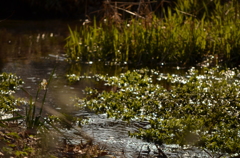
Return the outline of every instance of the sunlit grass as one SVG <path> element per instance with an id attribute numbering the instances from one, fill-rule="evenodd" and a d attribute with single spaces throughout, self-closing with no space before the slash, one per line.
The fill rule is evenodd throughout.
<path id="1" fill-rule="evenodd" d="M 95 21 L 90 25 L 85 25 L 75 29 L 69 28 L 70 32 L 70 36 L 66 40 L 66 48 L 67 58 L 69 62 L 84 61 L 95 61 L 99 60 L 120 62 L 137 63 L 155 63 L 171 62 L 184 65 L 189 64 L 194 64 L 202 62 L 206 57 L 210 55 L 214 57 L 213 65 L 216 65 L 220 63 L 229 64 L 236 64 L 239 58 L 240 26 L 238 5 L 237 1 L 227 4 L 221 4 L 214 0 L 215 9 L 210 14 L 207 12 L 203 12 L 203 14 L 200 18 L 198 17 L 183 13 L 184 8 L 184 4 L 179 3 L 178 8 L 173 11 L 170 8 L 166 13 L 166 17 L 162 19 L 155 17 L 149 21 L 148 19 L 142 19 L 138 20 L 132 19 L 119 24 L 108 20 L 98 23 Z"/>

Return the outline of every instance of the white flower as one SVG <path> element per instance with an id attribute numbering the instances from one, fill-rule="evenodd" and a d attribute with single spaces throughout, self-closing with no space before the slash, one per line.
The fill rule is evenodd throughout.
<path id="1" fill-rule="evenodd" d="M 42 87 L 45 91 L 46 90 L 47 82 L 46 78 L 45 80 L 44 78 L 41 83 L 41 89 Z"/>

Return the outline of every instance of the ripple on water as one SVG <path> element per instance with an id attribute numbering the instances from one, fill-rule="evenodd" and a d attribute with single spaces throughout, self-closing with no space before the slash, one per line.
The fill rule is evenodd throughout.
<path id="1" fill-rule="evenodd" d="M 133 123 L 129 125 L 122 121 L 111 119 L 107 119 L 105 115 L 87 114 L 90 119 L 89 123 L 83 126 L 82 130 L 92 137 L 96 143 L 102 144 L 107 147 L 110 153 L 111 153 L 117 157 L 122 158 L 120 157 L 134 158 L 138 157 L 139 154 L 144 157 L 144 156 L 152 157 L 156 156 L 157 149 L 155 145 L 135 138 L 130 138 L 128 135 L 128 131 L 136 131 L 140 126 L 145 127 L 146 125 L 145 123 L 141 124 L 137 123 Z M 203 157 L 207 158 L 211 157 L 207 153 L 201 150 L 195 148 L 193 149 L 182 149 L 177 145 L 162 145 L 161 148 L 169 158 L 179 157 L 182 158 L 192 157 L 197 158 L 203 158 Z M 148 155 L 148 147 L 151 150 Z M 86 111 L 85 114 L 86 116 Z"/>

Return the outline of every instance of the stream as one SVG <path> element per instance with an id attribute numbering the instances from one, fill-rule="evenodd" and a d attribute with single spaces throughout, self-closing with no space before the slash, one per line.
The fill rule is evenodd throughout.
<path id="1" fill-rule="evenodd" d="M 116 75 L 127 70 L 132 70 L 131 66 L 127 66 L 123 67 L 118 65 L 111 66 L 107 64 L 89 63 L 82 63 L 78 65 L 76 69 L 66 63 L 64 55 L 64 41 L 68 34 L 68 26 L 74 27 L 80 25 L 81 21 L 62 21 L 58 20 L 50 21 L 25 21 L 5 20 L 0 23 L 0 33 L 1 37 L 0 46 L 0 72 L 14 73 L 15 74 L 23 79 L 25 83 L 23 88 L 35 97 L 39 83 L 44 79 L 48 79 L 53 70 L 56 68 L 55 72 L 53 76 L 53 80 L 49 88 L 46 100 L 46 106 L 49 106 L 57 110 L 67 112 L 77 116 L 84 116 L 90 118 L 89 122 L 80 129 L 93 138 L 95 142 L 105 146 L 109 153 L 118 157 L 134 158 L 139 157 L 157 157 L 157 150 L 154 144 L 148 143 L 138 139 L 128 137 L 128 131 L 136 131 L 138 127 L 145 128 L 148 124 L 136 122 L 129 124 L 119 120 L 107 119 L 106 115 L 97 115 L 84 111 L 75 111 L 71 98 L 76 96 L 80 97 L 83 95 L 82 92 L 86 87 L 93 87 L 104 91 L 106 87 L 91 78 L 92 75 L 97 74 L 103 74 Z M 170 158 L 178 157 L 183 158 L 206 158 L 210 157 L 206 152 L 196 149 L 182 149 L 176 145 L 165 145 L 160 147 L 168 156 Z M 81 74 L 90 77 L 86 77 L 79 82 L 71 85 L 66 81 L 66 74 L 73 71 L 81 71 Z M 173 68 L 165 67 L 167 68 L 159 68 L 162 73 L 183 73 L 186 71 Z M 66 130 L 65 133 L 72 138 L 73 142 L 77 143 L 80 141 L 75 139 L 74 130 Z M 20 97 L 27 98 L 26 94 L 20 91 L 16 93 Z M 42 97 L 42 93 L 38 98 Z"/>

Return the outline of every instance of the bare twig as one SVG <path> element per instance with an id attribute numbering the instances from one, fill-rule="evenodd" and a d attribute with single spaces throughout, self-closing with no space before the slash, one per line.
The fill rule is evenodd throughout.
<path id="1" fill-rule="evenodd" d="M 175 9 L 181 13 L 194 17 L 197 17 L 195 15 L 185 12 L 181 11 L 177 9 Z"/>
<path id="2" fill-rule="evenodd" d="M 117 2 L 119 4 L 133 5 L 139 5 L 139 2 Z M 153 3 L 158 3 L 155 1 L 151 1 L 153 2 L 142 2 L 145 3 L 150 3 L 148 4 Z M 115 2 L 109 2 L 111 3 L 115 3 Z"/>
<path id="3" fill-rule="evenodd" d="M 141 147 L 140 152 L 139 150 L 139 154 L 137 158 L 141 158 L 142 147 L 146 144 L 143 144 Z"/>
<path id="4" fill-rule="evenodd" d="M 142 1 L 143 0 L 140 0 L 138 6 L 137 13 L 139 14 Z"/>
<path id="5" fill-rule="evenodd" d="M 212 154 L 205 149 L 202 150 L 205 151 L 210 157 L 214 158 Z"/>
<path id="6" fill-rule="evenodd" d="M 217 158 L 221 158 L 224 154 L 220 154 Z"/>
<path id="7" fill-rule="evenodd" d="M 14 15 L 15 11 L 13 11 L 9 16 L 4 19 L 0 20 L 0 22 L 4 21 L 8 19 Z"/>
<path id="8" fill-rule="evenodd" d="M 159 156 L 161 156 L 163 158 L 169 158 L 167 156 L 157 144 L 154 145 L 157 147 Z"/>
<path id="9" fill-rule="evenodd" d="M 128 13 L 143 19 L 145 19 L 145 17 L 141 16 L 138 14 L 130 11 L 122 8 L 116 7 L 117 9 L 122 10 Z"/>

